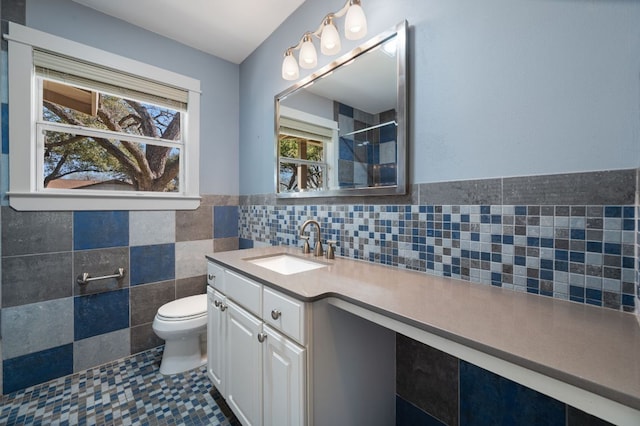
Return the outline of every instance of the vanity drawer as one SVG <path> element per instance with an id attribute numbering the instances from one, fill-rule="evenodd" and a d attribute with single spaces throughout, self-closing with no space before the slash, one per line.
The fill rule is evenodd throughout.
<path id="1" fill-rule="evenodd" d="M 300 343 L 304 345 L 304 328 L 305 319 L 304 310 L 304 303 L 269 288 L 265 287 L 263 293 L 263 305 L 262 316 L 264 321 L 268 324 L 278 329 Z"/>
<path id="2" fill-rule="evenodd" d="M 224 283 L 226 288 L 226 295 L 251 312 L 257 316 L 260 316 L 262 304 L 262 285 L 233 272 L 226 270 L 225 273 Z"/>
<path id="3" fill-rule="evenodd" d="M 209 286 L 211 286 L 221 292 L 225 292 L 224 279 L 224 269 L 218 265 L 214 263 L 209 261 L 207 265 L 207 282 Z"/>

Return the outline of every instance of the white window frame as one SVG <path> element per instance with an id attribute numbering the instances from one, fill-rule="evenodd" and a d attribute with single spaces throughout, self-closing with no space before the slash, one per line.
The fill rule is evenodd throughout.
<path id="1" fill-rule="evenodd" d="M 9 104 L 9 204 L 17 210 L 35 211 L 78 210 L 170 210 L 195 209 L 200 205 L 199 182 L 199 134 L 200 112 L 200 81 L 163 69 L 10 22 L 9 34 L 4 36 L 8 40 Z M 184 168 L 184 182 L 180 182 L 180 192 L 176 193 L 112 191 L 96 190 L 43 190 L 37 181 L 38 158 L 36 124 L 40 111 L 38 84 L 33 64 L 33 48 L 44 50 L 100 66 L 115 69 L 134 76 L 170 85 L 188 92 L 186 119 L 182 124 L 185 143 L 181 150 L 181 164 Z"/>
<path id="2" fill-rule="evenodd" d="M 323 142 L 323 147 L 324 161 L 321 163 L 314 161 L 307 162 L 311 165 L 319 165 L 324 166 L 326 173 L 323 187 L 317 190 L 325 190 L 329 189 L 331 185 L 338 182 L 338 169 L 337 164 L 339 144 L 338 143 L 338 126 L 337 122 L 289 107 L 279 106 L 279 115 L 281 118 L 278 123 L 278 136 L 282 125 L 281 121 L 287 121 L 290 127 L 295 128 L 296 126 L 291 124 L 290 120 L 300 123 L 307 123 L 311 125 L 311 129 L 306 128 L 303 124 L 300 129 L 302 132 L 319 133 L 314 139 Z M 279 146 L 279 138 L 276 136 L 276 182 L 277 194 L 290 194 L 296 192 L 280 192 L 280 163 L 287 159 L 280 157 Z M 325 135 L 323 131 L 319 132 L 314 132 L 313 127 L 318 127 L 326 129 L 330 134 Z M 298 159 L 290 159 L 294 162 L 303 162 Z"/>

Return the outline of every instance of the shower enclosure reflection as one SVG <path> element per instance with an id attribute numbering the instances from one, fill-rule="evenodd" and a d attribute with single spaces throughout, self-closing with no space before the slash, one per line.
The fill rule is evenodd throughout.
<path id="1" fill-rule="evenodd" d="M 276 145 L 277 155 L 276 184 L 279 197 L 307 197 L 349 195 L 385 195 L 406 193 L 406 26 L 406 22 L 402 22 L 392 29 L 379 35 L 323 69 L 276 96 Z"/>

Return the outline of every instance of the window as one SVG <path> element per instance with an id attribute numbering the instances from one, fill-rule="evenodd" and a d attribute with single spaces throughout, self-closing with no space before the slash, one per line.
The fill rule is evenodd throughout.
<path id="1" fill-rule="evenodd" d="M 199 81 L 190 78 L 11 23 L 9 35 L 10 181 L 9 202 L 16 210 L 121 210 L 193 209 L 199 205 L 198 165 L 199 137 Z"/>
<path id="2" fill-rule="evenodd" d="M 334 164 L 332 160 L 335 156 L 336 144 L 332 142 L 337 134 L 337 128 L 334 122 L 289 108 L 281 107 L 281 114 L 279 122 L 278 143 L 278 193 L 306 191 L 325 190 L 329 187 L 330 182 L 336 180 L 336 168 L 329 165 Z"/>

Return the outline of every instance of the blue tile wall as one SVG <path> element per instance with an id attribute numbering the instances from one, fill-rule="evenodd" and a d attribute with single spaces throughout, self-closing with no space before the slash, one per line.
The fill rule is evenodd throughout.
<path id="1" fill-rule="evenodd" d="M 94 336 L 129 327 L 129 288 L 102 293 L 74 297 L 74 339 L 78 340 Z"/>
<path id="2" fill-rule="evenodd" d="M 497 375 L 466 362 L 460 360 L 460 425 L 514 425 L 519 424 L 532 425 L 565 426 L 566 407 L 563 403 Z"/>
<path id="3" fill-rule="evenodd" d="M 73 344 L 69 344 L 61 346 L 3 361 L 3 392 L 7 394 L 26 387 L 73 373 Z"/>
<path id="4" fill-rule="evenodd" d="M 343 137 L 339 137 L 339 159 L 349 161 L 354 161 L 354 147 L 353 149 L 354 144 L 353 140 Z"/>
<path id="5" fill-rule="evenodd" d="M 633 311 L 635 304 L 636 271 L 635 258 L 636 232 L 630 224 L 636 220 L 634 206 L 472 205 L 241 205 L 240 210 L 240 237 L 275 245 L 298 245 L 299 226 L 310 217 L 320 221 L 323 232 L 322 239 L 337 239 L 338 253 L 343 256 L 496 286 L 619 310 Z"/>
<path id="6" fill-rule="evenodd" d="M 8 104 L 2 102 L 1 107 L 1 123 L 2 129 L 1 127 L 2 141 L 2 154 L 9 154 L 9 130 L 8 126 L 9 120 L 9 111 Z"/>
<path id="7" fill-rule="evenodd" d="M 243 238 L 239 238 L 239 249 L 246 249 L 253 248 L 254 246 L 254 241 L 250 239 Z"/>
<path id="8" fill-rule="evenodd" d="M 238 237 L 238 232 L 239 214 L 237 206 L 214 206 L 214 218 L 213 222 L 214 230 L 214 238 L 221 238 Z"/>
<path id="9" fill-rule="evenodd" d="M 131 267 L 130 285 L 135 285 L 170 280 L 175 278 L 175 244 L 158 244 L 160 245 L 137 246 L 130 248 L 130 269 Z M 154 258 L 154 262 L 149 260 Z"/>
<path id="10" fill-rule="evenodd" d="M 73 216 L 74 238 L 74 249 L 79 250 L 112 247 L 125 246 L 129 245 L 129 216 L 127 211 L 76 211 Z"/>
<path id="11" fill-rule="evenodd" d="M 400 396 L 396 396 L 396 426 L 414 426 L 418 425 L 425 426 L 446 426 L 446 425 L 415 406 Z"/>

